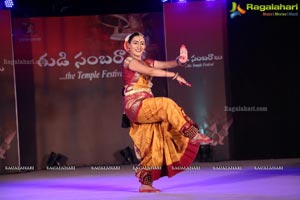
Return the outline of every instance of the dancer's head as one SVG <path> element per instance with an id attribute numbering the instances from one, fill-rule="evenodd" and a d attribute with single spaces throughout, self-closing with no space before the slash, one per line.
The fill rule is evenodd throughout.
<path id="1" fill-rule="evenodd" d="M 134 32 L 126 37 L 124 43 L 124 49 L 129 53 L 138 57 L 142 56 L 143 53 L 146 47 L 145 39 L 143 34 L 139 32 Z"/>

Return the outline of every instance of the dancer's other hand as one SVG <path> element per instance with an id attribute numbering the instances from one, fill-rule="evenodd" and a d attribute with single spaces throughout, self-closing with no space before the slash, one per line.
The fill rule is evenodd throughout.
<path id="1" fill-rule="evenodd" d="M 178 75 L 176 79 L 180 85 L 185 85 L 189 87 L 191 87 L 191 84 L 184 79 L 184 78 L 179 75 Z"/>

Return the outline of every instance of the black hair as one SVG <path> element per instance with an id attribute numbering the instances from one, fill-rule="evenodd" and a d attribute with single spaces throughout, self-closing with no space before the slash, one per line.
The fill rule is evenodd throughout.
<path id="1" fill-rule="evenodd" d="M 131 43 L 132 39 L 136 36 L 143 36 L 143 34 L 139 32 L 135 32 L 131 34 L 128 39 L 128 43 Z"/>

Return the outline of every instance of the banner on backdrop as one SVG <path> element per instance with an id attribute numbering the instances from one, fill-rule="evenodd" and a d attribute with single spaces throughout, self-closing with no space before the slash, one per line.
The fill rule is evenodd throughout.
<path id="1" fill-rule="evenodd" d="M 69 157 L 70 163 L 78 165 L 94 164 L 96 159 L 101 163 L 117 163 L 113 155 L 118 149 L 122 149 L 129 144 L 130 140 L 127 134 L 119 133 L 126 131 L 120 127 L 122 112 L 122 77 L 121 65 L 126 55 L 122 45 L 127 35 L 136 31 L 142 32 L 145 36 L 147 41 L 147 55 L 160 60 L 164 54 L 163 17 L 161 13 L 143 13 L 141 14 L 120 14 L 85 16 L 29 18 L 20 18 L 14 19 L 14 27 L 15 63 L 17 68 L 32 67 L 34 75 L 37 146 L 38 167 L 42 167 L 44 158 L 52 151 L 59 151 Z M 105 152 L 100 158 L 99 152 Z"/>
<path id="2" fill-rule="evenodd" d="M 189 64 L 185 67 L 174 69 L 189 82 L 193 85 L 191 88 L 181 86 L 175 81 L 169 80 L 169 96 L 174 99 L 179 103 L 199 126 L 202 132 L 207 134 L 213 130 L 221 131 L 228 121 L 227 114 L 224 109 L 226 105 L 225 68 L 226 44 L 224 38 L 226 38 L 226 2 L 222 0 L 216 1 L 199 1 L 183 3 L 164 3 L 165 32 L 167 53 L 167 59 L 173 59 L 177 57 L 179 53 L 179 47 L 183 44 L 187 45 L 189 56 Z M 227 159 L 229 154 L 227 147 L 223 147 L 223 149 L 216 153 L 217 158 L 222 160 Z"/>

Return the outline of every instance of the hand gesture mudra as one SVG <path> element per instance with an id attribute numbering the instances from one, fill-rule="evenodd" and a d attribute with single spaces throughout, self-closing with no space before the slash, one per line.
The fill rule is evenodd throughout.
<path id="1" fill-rule="evenodd" d="M 181 66 L 186 66 L 188 61 L 188 51 L 185 45 L 182 44 L 180 48 L 180 54 L 177 58 L 176 60 L 178 65 Z M 191 84 L 189 83 L 182 77 L 177 73 L 176 73 L 173 78 L 174 81 L 176 79 L 180 85 L 184 85 L 183 84 L 189 87 L 191 87 Z"/>
<path id="2" fill-rule="evenodd" d="M 184 79 L 184 78 L 179 75 L 178 75 L 176 79 L 180 85 L 184 85 L 183 84 L 189 87 L 191 87 L 191 84 Z"/>
<path id="3" fill-rule="evenodd" d="M 186 63 L 187 65 L 188 59 L 188 51 L 185 45 L 182 44 L 180 48 L 180 54 L 178 60 L 178 64 L 184 66 L 185 66 Z"/>

